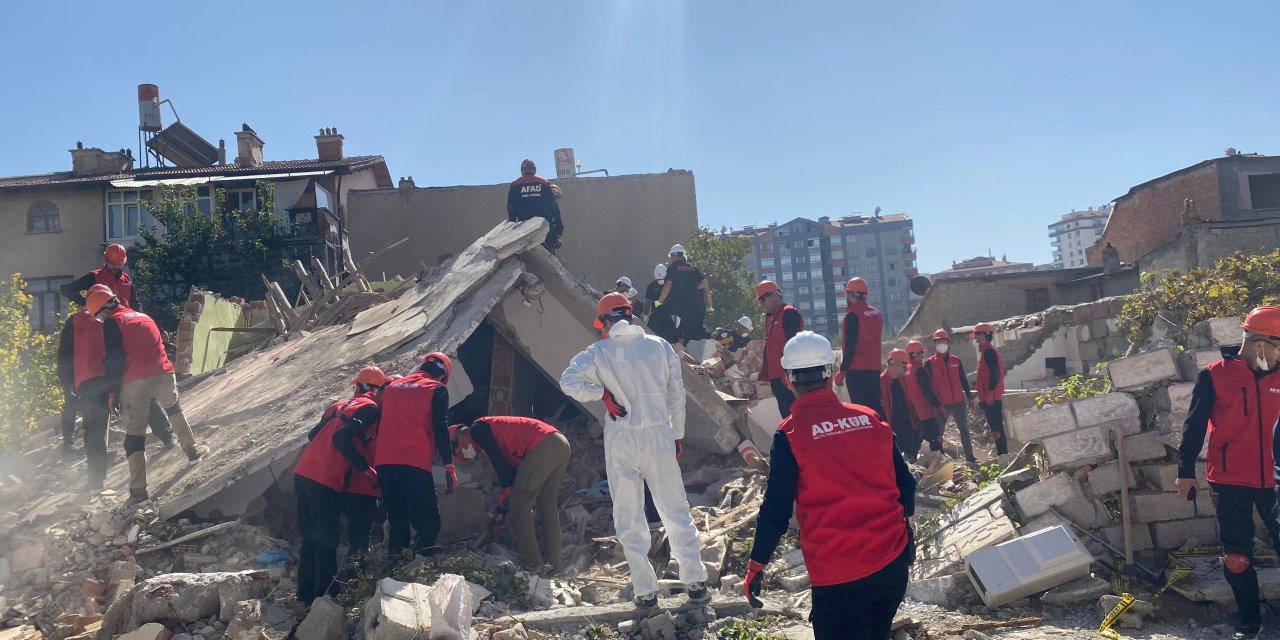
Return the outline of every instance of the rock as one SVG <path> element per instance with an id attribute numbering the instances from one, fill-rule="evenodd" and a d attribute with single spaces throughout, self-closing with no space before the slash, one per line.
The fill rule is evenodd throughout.
<path id="1" fill-rule="evenodd" d="M 528 583 L 531 601 L 535 608 L 545 609 L 554 606 L 555 602 L 554 594 L 552 592 L 550 580 L 537 576 L 538 575 L 521 571 L 516 573 L 517 577 L 524 578 Z"/>
<path id="2" fill-rule="evenodd" d="M 428 598 L 429 586 L 420 584 L 400 582 L 390 578 L 385 578 L 379 581 L 376 591 L 366 604 L 361 623 L 361 631 L 358 635 L 366 640 L 420 640 L 429 634 L 431 621 Z"/>
<path id="3" fill-rule="evenodd" d="M 663 611 L 640 622 L 640 635 L 643 640 L 676 640 L 675 629 L 675 620 L 670 612 Z"/>
<path id="4" fill-rule="evenodd" d="M 635 633 L 637 625 L 637 622 L 633 620 L 627 620 L 619 623 L 617 626 L 618 633 L 624 637 L 629 637 Z"/>
<path id="5" fill-rule="evenodd" d="M 528 632 L 521 623 L 517 622 L 513 627 L 503 630 L 495 632 L 492 636 L 493 640 L 511 640 L 521 638 L 528 638 Z"/>
<path id="6" fill-rule="evenodd" d="M 492 596 L 492 592 L 480 585 L 472 583 L 468 581 L 467 585 L 471 592 L 471 597 L 473 610 L 473 614 L 479 611 L 482 602 Z"/>
<path id="7" fill-rule="evenodd" d="M 800 574 L 784 576 L 778 578 L 778 582 L 783 589 L 789 592 L 794 593 L 808 589 L 810 585 L 809 575 L 806 573 L 800 573 Z"/>
<path id="8" fill-rule="evenodd" d="M 232 640 L 256 640 L 258 634 L 257 629 L 261 616 L 261 600 L 244 600 L 234 604 L 231 620 L 227 629 L 227 636 Z"/>
<path id="9" fill-rule="evenodd" d="M 306 617 L 298 627 L 295 633 L 297 640 L 344 640 L 347 636 L 345 628 L 344 608 L 329 597 L 324 597 L 314 600 Z"/>
<path id="10" fill-rule="evenodd" d="M 1154 612 L 1154 607 L 1152 603 L 1144 600 L 1135 600 L 1129 608 L 1118 618 L 1113 626 L 1124 629 L 1142 629 L 1144 623 L 1143 619 L 1152 616 Z M 1120 597 L 1108 594 L 1100 596 L 1098 603 L 1102 618 L 1106 617 L 1121 601 Z"/>
<path id="11" fill-rule="evenodd" d="M 990 636 L 980 631 L 969 629 L 964 632 L 962 637 L 968 640 L 991 640 Z"/>
<path id="12" fill-rule="evenodd" d="M 177 619 L 190 622 L 205 619 L 215 614 L 225 620 L 234 618 L 236 604 L 243 601 L 260 599 L 266 596 L 272 585 L 269 575 L 266 571 L 247 571 L 238 573 L 168 574 L 145 580 L 117 599 L 109 608 L 98 636 L 99 640 L 108 640 L 128 629 L 133 629 L 150 622 Z"/>
<path id="13" fill-rule="evenodd" d="M 116 640 L 168 640 L 172 637 L 172 633 L 161 624 L 157 622 L 152 622 L 143 625 L 135 630 L 119 636 Z"/>

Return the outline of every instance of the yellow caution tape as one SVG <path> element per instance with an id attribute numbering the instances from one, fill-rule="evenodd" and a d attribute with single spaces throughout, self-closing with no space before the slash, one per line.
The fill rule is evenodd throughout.
<path id="1" fill-rule="evenodd" d="M 1168 577 L 1165 583 L 1153 596 L 1152 601 L 1157 601 L 1163 594 L 1167 590 L 1177 581 L 1185 578 L 1191 574 L 1191 568 L 1170 558 L 1170 568 Z"/>
<path id="2" fill-rule="evenodd" d="M 1202 555 L 1221 555 L 1224 549 L 1219 545 L 1214 545 L 1210 546 L 1203 546 L 1180 549 L 1171 553 L 1170 555 L 1182 557 Z"/>
<path id="3" fill-rule="evenodd" d="M 1116 558 L 1116 568 L 1111 577 L 1112 590 L 1114 595 L 1120 596 L 1131 591 L 1129 576 L 1125 575 L 1124 571 L 1125 567 L 1125 562 L 1123 558 Z"/>
<path id="4" fill-rule="evenodd" d="M 1111 628 L 1114 624 L 1134 603 L 1136 599 L 1129 593 L 1124 593 L 1121 597 L 1121 601 L 1105 616 L 1099 628 L 1099 634 L 1103 637 L 1112 640 L 1123 640 L 1123 636 L 1118 632 Z"/>

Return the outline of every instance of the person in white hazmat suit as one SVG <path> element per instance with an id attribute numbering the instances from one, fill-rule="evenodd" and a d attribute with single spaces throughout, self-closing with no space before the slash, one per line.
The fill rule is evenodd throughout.
<path id="1" fill-rule="evenodd" d="M 645 517 L 643 487 L 647 482 L 679 567 L 680 580 L 686 584 L 690 603 L 707 603 L 711 597 L 705 584 L 708 575 L 702 562 L 697 531 L 689 507 L 677 458 L 681 453 L 685 424 L 685 395 L 679 359 L 669 343 L 631 324 L 632 305 L 621 293 L 609 293 L 598 302 L 596 327 L 604 331 L 602 339 L 575 356 L 561 376 L 560 385 L 566 395 L 583 402 L 604 400 L 608 414 L 604 430 L 604 450 L 615 528 L 629 566 L 638 610 L 651 611 L 657 607 L 658 578 L 649 561 L 650 531 Z"/>

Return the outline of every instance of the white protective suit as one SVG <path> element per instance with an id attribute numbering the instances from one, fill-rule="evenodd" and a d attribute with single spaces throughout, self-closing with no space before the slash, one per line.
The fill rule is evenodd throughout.
<path id="1" fill-rule="evenodd" d="M 698 533 L 692 518 L 677 460 L 674 440 L 684 438 L 685 398 L 680 361 L 669 343 L 623 320 L 610 327 L 609 338 L 596 342 L 574 357 L 560 379 L 562 391 L 581 402 L 599 401 L 607 388 L 628 414 L 615 420 L 607 418 L 604 427 L 604 444 L 608 482 L 613 503 L 614 525 L 630 568 L 635 596 L 644 596 L 658 591 L 657 576 L 649 561 L 650 532 L 644 512 L 644 482 L 648 484 L 679 567 L 681 581 L 690 584 L 708 580 L 698 544 Z"/>

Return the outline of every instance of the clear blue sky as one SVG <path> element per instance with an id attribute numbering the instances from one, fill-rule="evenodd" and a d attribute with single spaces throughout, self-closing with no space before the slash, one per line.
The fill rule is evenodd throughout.
<path id="1" fill-rule="evenodd" d="M 188 125 L 215 143 L 249 122 L 265 140 L 268 160 L 314 157 L 313 135 L 325 125 L 345 133 L 347 153 L 386 155 L 393 177 L 412 175 L 420 186 L 510 181 L 527 155 L 552 175 L 552 149 L 573 146 L 584 169 L 607 168 L 612 174 L 688 169 L 696 174 L 700 220 L 714 228 L 861 211 L 908 212 L 916 221 L 921 268 L 928 272 L 986 251 L 1036 263 L 1050 260 L 1046 225 L 1068 210 L 1106 203 L 1133 185 L 1234 148 L 1280 154 L 1280 38 L 1280 4 L 1273 2 L 1014 2 L 812 3 L 697 1 L 300 3 L 215 1 L 210 2 L 118 3 L 26 3 L 7 5 L 0 29 L 0 176 L 68 169 L 74 142 L 107 148 L 136 147 L 136 83 L 157 83 Z"/>

